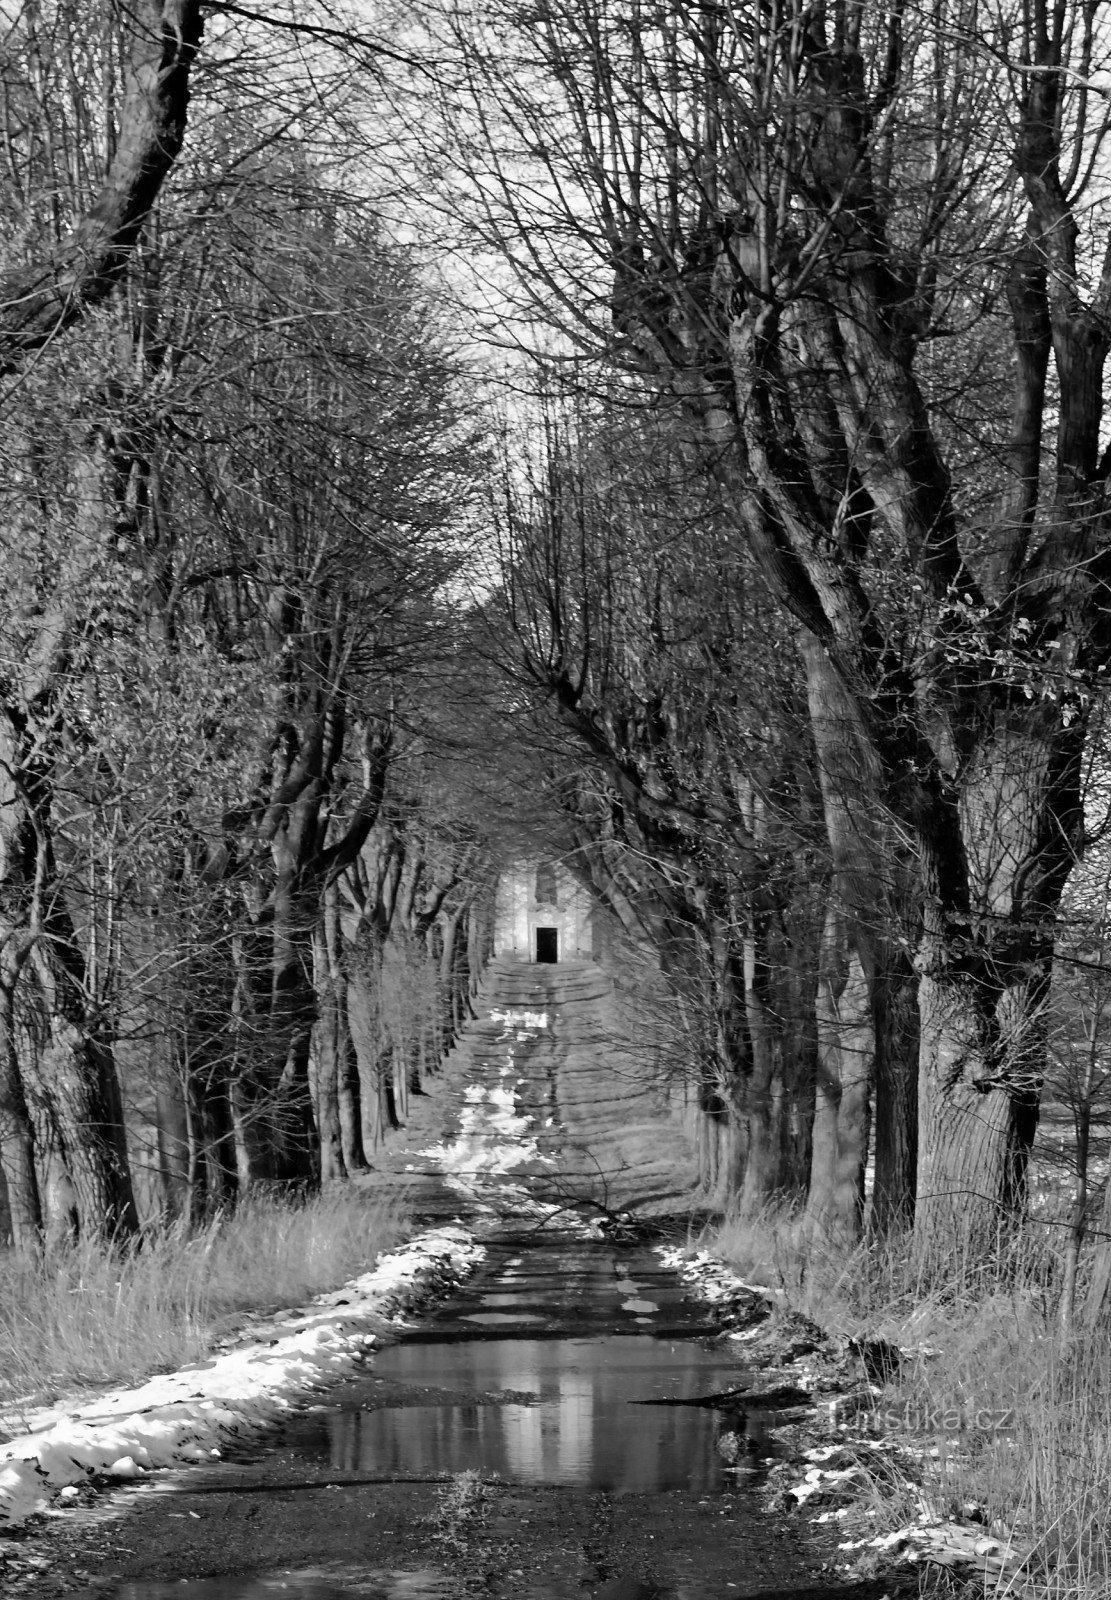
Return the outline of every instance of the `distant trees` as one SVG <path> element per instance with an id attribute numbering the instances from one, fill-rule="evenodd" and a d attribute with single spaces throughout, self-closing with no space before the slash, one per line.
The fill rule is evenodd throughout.
<path id="1" fill-rule="evenodd" d="M 671 423 L 610 413 L 602 404 L 570 401 L 549 406 L 532 483 L 500 490 L 492 512 L 500 528 L 505 578 L 504 612 L 495 613 L 508 669 L 550 704 L 581 749 L 582 773 L 553 783 L 578 869 L 629 934 L 654 944 L 671 985 L 686 994 L 690 1017 L 703 1019 L 694 1054 L 701 1122 L 702 1180 L 707 1192 L 759 1204 L 786 1184 L 805 1180 L 787 1126 L 814 1093 L 812 1003 L 818 940 L 813 913 L 814 885 L 826 868 L 799 673 L 757 573 L 710 487 L 700 484 Z"/>

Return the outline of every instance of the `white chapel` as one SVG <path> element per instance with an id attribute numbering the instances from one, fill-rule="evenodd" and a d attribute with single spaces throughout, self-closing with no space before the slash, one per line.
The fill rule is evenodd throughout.
<path id="1" fill-rule="evenodd" d="M 570 871 L 559 862 L 533 859 L 514 862 L 499 878 L 496 895 L 494 941 L 494 956 L 529 962 L 552 963 L 593 959 L 592 896 Z"/>

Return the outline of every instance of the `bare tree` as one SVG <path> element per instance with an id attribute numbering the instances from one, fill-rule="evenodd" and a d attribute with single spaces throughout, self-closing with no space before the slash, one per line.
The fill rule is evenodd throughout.
<path id="1" fill-rule="evenodd" d="M 874 906 L 888 891 L 888 852 L 911 849 L 918 863 L 921 933 L 913 953 L 922 1044 L 916 1234 L 922 1256 L 945 1256 L 957 1234 L 986 1246 L 1020 1200 L 1037 1114 L 1056 905 L 1083 840 L 1079 774 L 1089 711 L 1107 662 L 1106 459 L 1099 451 L 1111 276 L 1104 266 L 1105 194 L 1096 174 L 1109 122 L 1091 73 L 1100 49 L 1095 4 L 1053 9 L 1036 0 L 990 20 L 947 5 L 926 14 L 876 6 L 677 8 L 556 0 L 526 14 L 496 5 L 452 11 L 435 24 L 459 65 L 442 106 L 461 138 L 453 158 L 471 169 L 469 226 L 513 265 L 520 307 L 634 371 L 684 414 L 778 603 L 800 624 L 835 872 L 823 1027 L 831 1079 L 839 1052 L 859 1077 L 876 1057 L 877 997 L 909 972 L 909 951 L 878 938 Z M 847 1164 L 856 1169 L 860 1136 L 847 1129 Z"/>
<path id="2" fill-rule="evenodd" d="M 103 85 L 106 124 L 102 138 L 88 126 L 72 130 L 85 176 L 94 182 L 86 203 L 59 236 L 36 238 L 26 264 L 10 266 L 0 277 L 0 373 L 15 371 L 32 354 L 85 317 L 89 308 L 107 298 L 125 271 L 136 243 L 184 142 L 191 78 L 201 40 L 204 8 L 200 0 L 131 0 L 126 7 L 110 3 L 102 7 L 101 30 L 108 80 Z M 42 62 L 43 33 L 51 24 L 36 5 L 22 9 L 5 45 L 8 60 L 25 49 L 32 66 Z M 115 58 L 120 43 L 122 60 L 117 78 Z M 74 13 L 78 8 L 63 4 L 60 11 Z M 9 139 L 7 156 L 11 164 L 14 147 Z"/>
<path id="3" fill-rule="evenodd" d="M 555 759 L 546 787 L 570 826 L 571 855 L 629 935 L 648 939 L 699 1026 L 690 1039 L 688 1067 L 702 1110 L 703 1187 L 719 1198 L 758 1206 L 786 1185 L 784 1124 L 799 1099 L 813 1096 L 812 1029 L 790 997 L 815 979 L 814 891 L 826 864 L 821 838 L 802 816 L 819 802 L 802 690 L 789 639 L 745 547 L 666 419 L 613 414 L 581 399 L 547 412 L 539 444 L 523 441 L 514 454 L 540 459 L 526 492 L 519 467 L 509 466 L 491 512 L 503 540 L 504 601 L 492 614 L 506 669 L 535 702 L 538 723 L 552 739 L 549 706 L 555 709 L 583 773 L 577 780 Z"/>
<path id="4" fill-rule="evenodd" d="M 327 46 L 239 53 L 233 23 L 192 80 L 204 114 L 173 186 L 128 219 L 98 267 L 83 223 L 117 181 L 131 98 L 117 111 L 117 85 L 156 8 L 91 20 L 81 7 L 29 7 L 7 41 L 8 161 L 24 278 L 48 256 L 51 283 L 62 283 L 67 250 L 91 275 L 22 327 L 20 351 L 40 350 L 19 379 L 20 428 L 9 430 L 3 517 L 6 589 L 0 717 L 0 1157 L 21 1242 L 37 1233 L 46 1167 L 71 1185 L 82 1230 L 116 1235 L 136 1226 L 125 1133 L 156 1142 L 167 1192 L 193 1208 L 224 1201 L 244 1177 L 313 1175 L 318 1137 L 313 1109 L 314 945 L 323 900 L 371 832 L 387 781 L 397 683 L 442 626 L 432 599 L 461 554 L 445 533 L 464 500 L 470 433 L 454 386 L 457 368 L 430 322 L 420 280 L 351 179 L 349 146 L 334 139 L 359 97 Z M 160 147 L 167 170 L 181 145 Z"/>

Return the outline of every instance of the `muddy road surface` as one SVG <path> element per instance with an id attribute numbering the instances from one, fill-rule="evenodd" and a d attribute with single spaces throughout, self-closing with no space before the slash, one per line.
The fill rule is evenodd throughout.
<path id="1" fill-rule="evenodd" d="M 745 1409 L 742 1390 L 759 1383 L 712 1334 L 706 1308 L 690 1301 L 653 1253 L 504 1223 L 492 1239 L 485 1267 L 426 1319 L 376 1355 L 366 1371 L 210 1468 L 179 1471 L 67 1514 L 37 1546 L 40 1566 L 13 1589 L 30 1600 L 423 1600 L 484 1595 L 493 1600 L 733 1600 L 777 1597 L 871 1600 L 888 1591 L 881 1585 L 845 1585 L 823 1569 L 833 1551 L 819 1546 L 802 1517 L 772 1518 L 761 1510 L 759 1485 L 775 1450 L 772 1419 Z"/>
<path id="2" fill-rule="evenodd" d="M 802 1515 L 772 1516 L 762 1510 L 761 1485 L 776 1452 L 774 1422 L 743 1398 L 764 1388 L 651 1248 L 592 1239 L 584 1220 L 604 1209 L 581 1198 L 601 1175 L 605 1196 L 682 1209 L 683 1149 L 672 1124 L 657 1123 L 627 1084 L 617 1091 L 594 969 L 492 968 L 482 1013 L 453 1055 L 429 1144 L 379 1162 L 374 1181 L 403 1181 L 421 1213 L 481 1216 L 488 1256 L 480 1271 L 349 1380 L 211 1466 L 158 1474 L 134 1490 L 118 1490 L 56 1519 L 48 1536 L 33 1533 L 9 1583 L 19 1600 L 456 1600 L 755 1600 L 762 1598 L 877 1600 L 889 1587 L 844 1583 L 827 1565 L 836 1554 Z M 596 1106 L 605 1141 L 582 1143 Z"/>

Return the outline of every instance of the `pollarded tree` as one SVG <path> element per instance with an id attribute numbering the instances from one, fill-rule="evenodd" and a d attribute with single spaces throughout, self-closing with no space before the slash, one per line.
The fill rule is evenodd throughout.
<path id="1" fill-rule="evenodd" d="M 908 954 L 878 942 L 874 915 L 893 838 L 916 853 L 922 930 L 914 953 L 921 1046 L 917 1235 L 922 1254 L 945 1253 L 958 1234 L 983 1245 L 1019 1200 L 1038 1109 L 1044 1007 L 1060 892 L 1083 841 L 1079 775 L 1089 711 L 1111 653 L 1102 373 L 1110 336 L 1111 272 L 1105 264 L 1107 197 L 1099 163 L 1108 125 L 1094 80 L 1103 48 L 1094 0 L 1069 8 L 1033 0 L 990 15 L 947 3 L 927 12 L 865 4 L 648 8 L 638 1 L 548 0 L 533 9 L 459 7 L 443 23 L 460 67 L 445 108 L 466 137 L 457 158 L 475 165 L 473 222 L 490 248 L 511 256 L 527 308 L 633 369 L 685 414 L 778 603 L 800 624 L 835 872 L 834 939 L 843 975 L 830 990 L 828 1026 L 843 1047 L 873 1051 L 878 977 Z"/>

